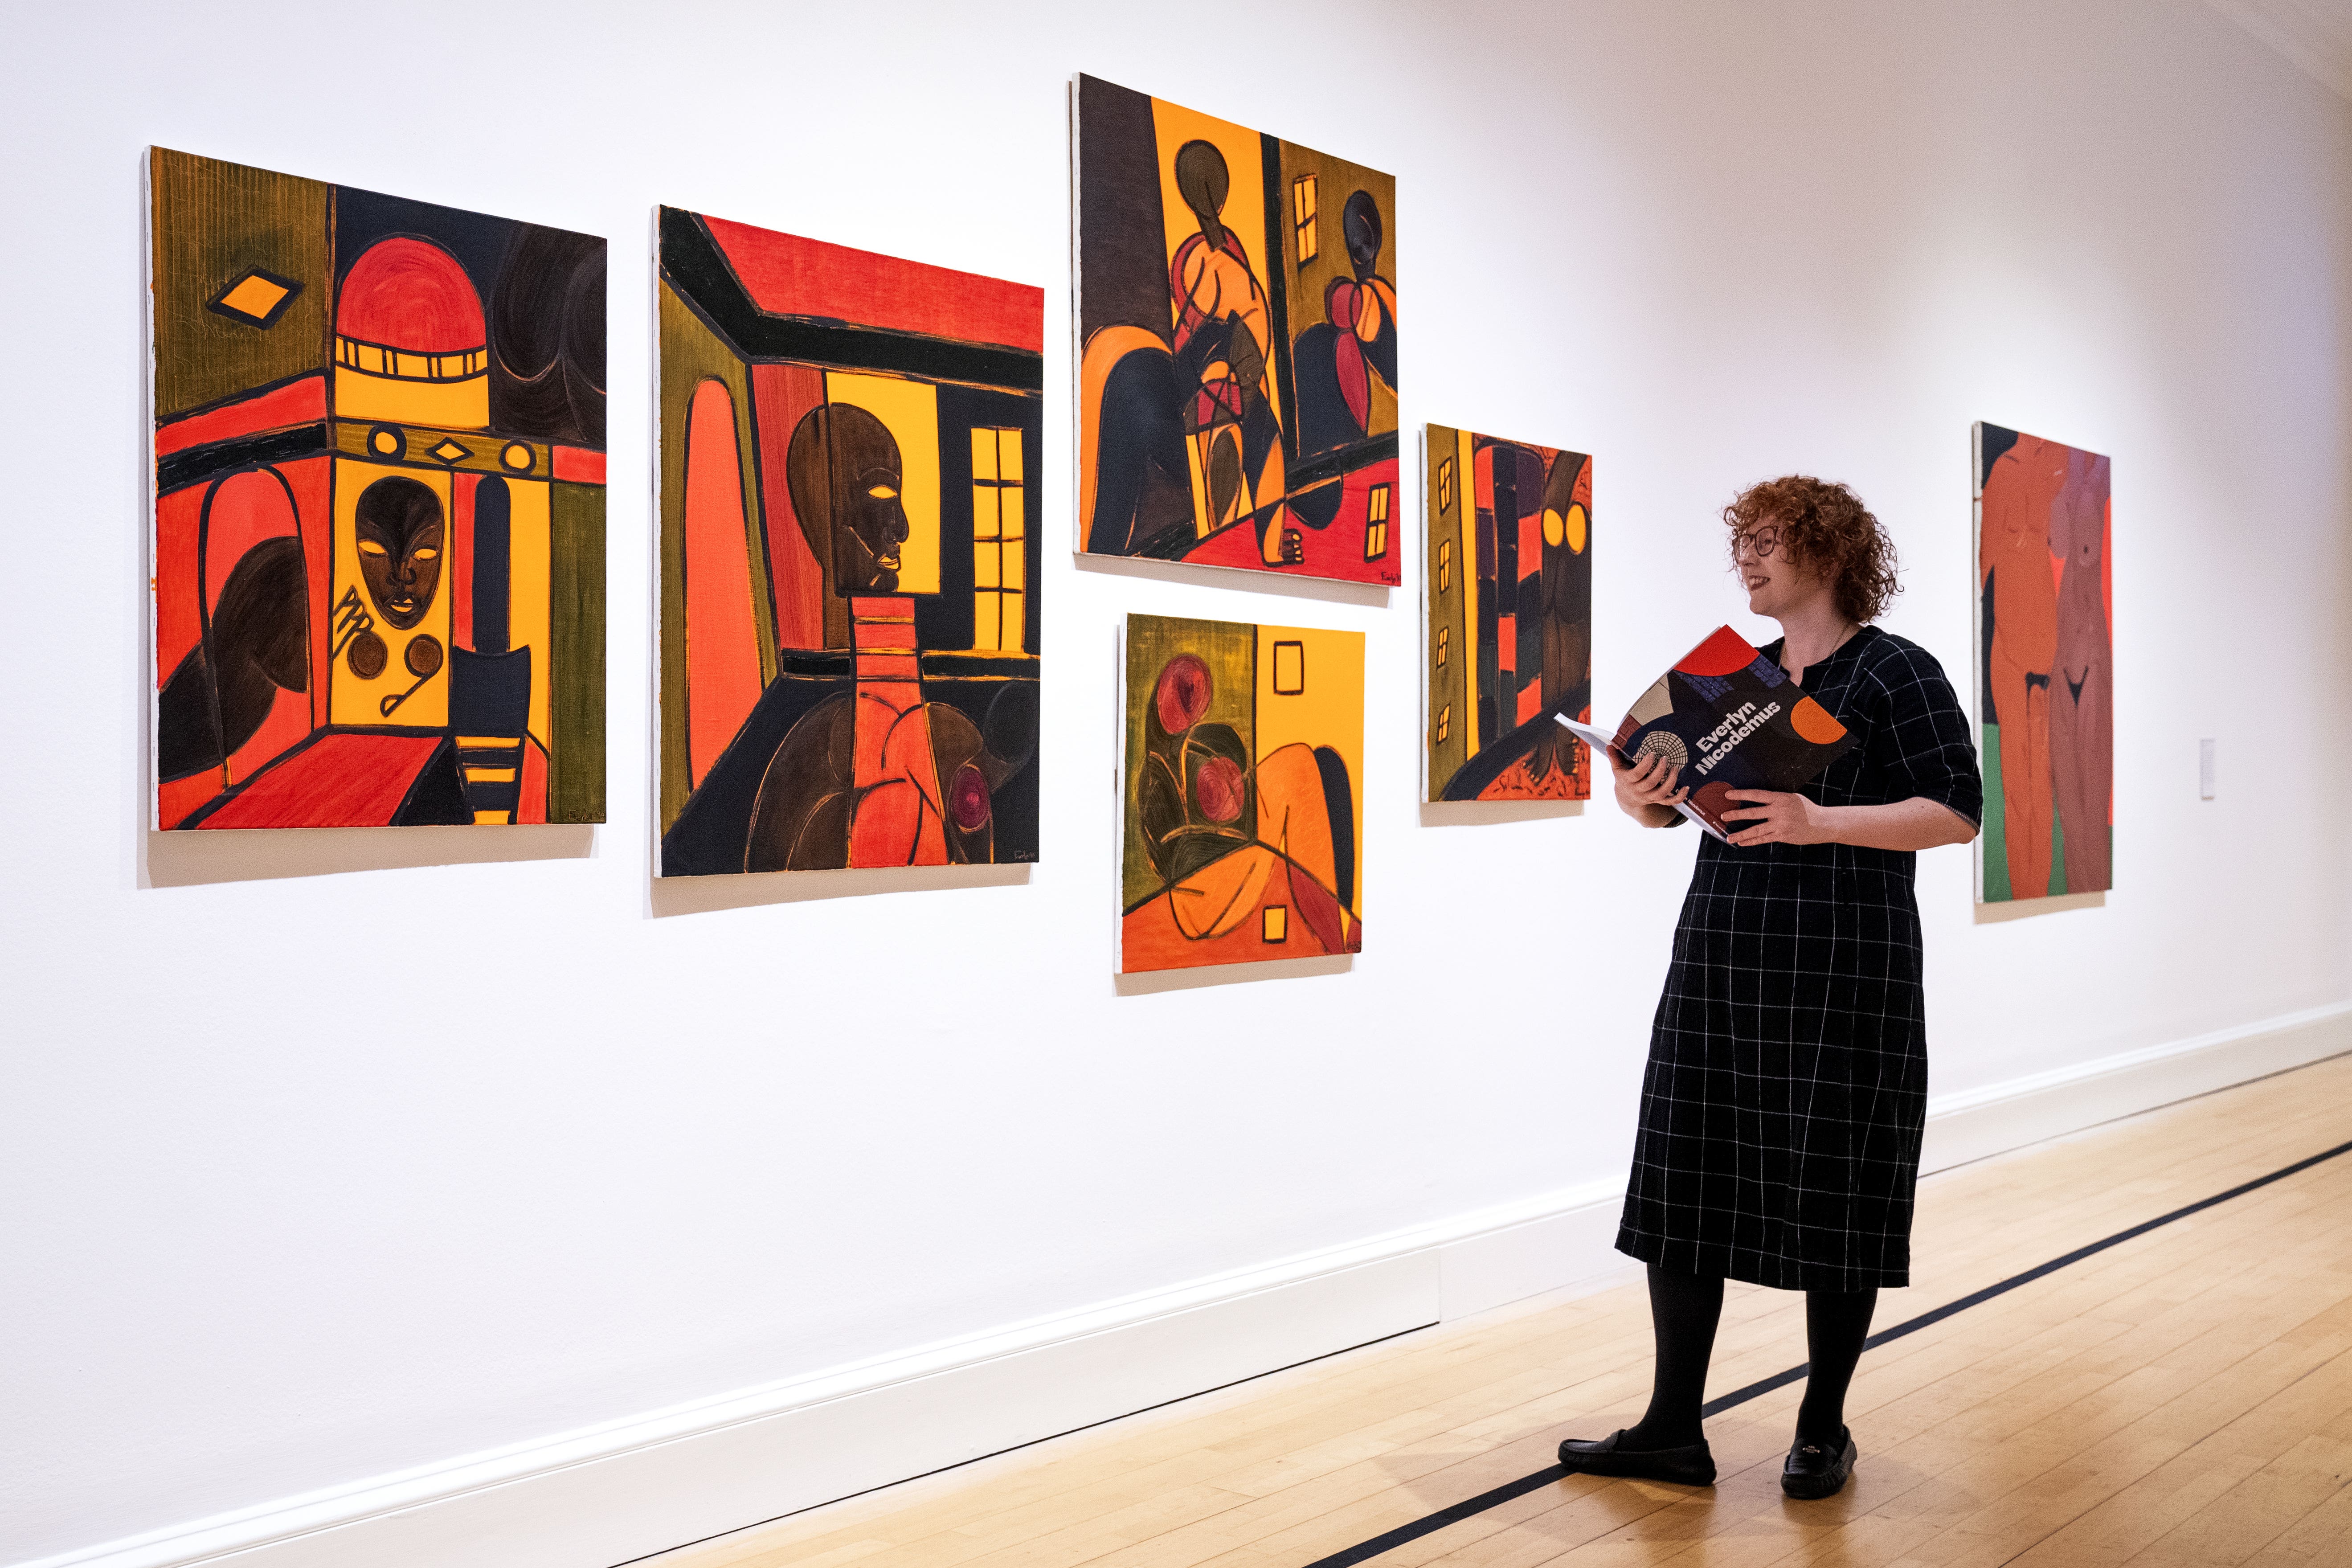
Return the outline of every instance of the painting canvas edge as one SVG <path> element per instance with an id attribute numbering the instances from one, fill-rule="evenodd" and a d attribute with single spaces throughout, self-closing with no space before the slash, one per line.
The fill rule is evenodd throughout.
<path id="1" fill-rule="evenodd" d="M 669 204 L 656 200 L 650 205 L 649 265 L 651 286 L 646 298 L 646 323 L 653 373 L 652 395 L 647 405 L 649 534 L 648 614 L 652 629 L 650 670 L 651 700 L 646 784 L 651 806 L 646 821 L 653 878 L 657 881 L 668 877 L 663 852 L 662 809 L 665 760 L 664 736 L 669 718 L 664 677 L 671 657 L 662 611 L 667 575 L 662 432 L 665 386 L 667 366 L 661 324 L 664 253 L 662 216 Z"/>
<path id="2" fill-rule="evenodd" d="M 1419 632 L 1421 792 L 1419 805 L 1438 803 L 1433 732 L 1433 668 L 1432 664 L 1432 628 L 1437 610 L 1435 580 L 1430 567 L 1432 535 L 1438 523 L 1432 512 L 1433 500 L 1430 450 L 1435 431 L 1454 429 L 1425 419 L 1419 427 L 1420 506 L 1422 552 L 1419 563 L 1422 584 Z"/>
<path id="3" fill-rule="evenodd" d="M 1970 469 L 1971 516 L 1969 590 L 1971 660 L 1967 685 L 1969 695 L 1964 706 L 1972 714 L 1970 741 L 1981 747 L 1987 719 L 1983 710 L 1984 680 L 1983 672 L 1988 654 L 1984 633 L 1982 557 L 1983 439 L 1986 422 L 1980 419 L 1971 423 Z M 1986 905 L 1986 857 L 1990 848 L 1980 820 L 1972 852 L 1974 903 L 1979 907 Z M 1985 772 L 1981 756 L 1978 767 L 1980 784 Z M 1980 810 L 1988 815 L 1994 806 L 1989 799 Z"/>
<path id="4" fill-rule="evenodd" d="M 1126 975 L 1124 872 L 1125 843 L 1128 827 L 1128 718 L 1131 681 L 1129 667 L 1129 626 L 1135 612 L 1122 612 L 1113 627 L 1115 683 L 1114 810 L 1111 816 L 1111 866 L 1113 974 Z"/>
<path id="5" fill-rule="evenodd" d="M 163 832 L 162 821 L 160 639 L 161 586 L 159 578 L 161 487 L 158 459 L 155 386 L 157 374 L 155 168 L 165 149 L 151 142 L 140 163 L 141 198 L 142 374 L 141 380 L 142 487 L 145 499 L 142 574 L 147 579 L 145 633 L 141 683 L 145 716 L 145 821 L 149 832 Z"/>

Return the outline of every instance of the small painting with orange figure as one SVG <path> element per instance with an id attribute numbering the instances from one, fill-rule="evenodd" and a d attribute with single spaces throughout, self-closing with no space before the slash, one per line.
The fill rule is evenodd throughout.
<path id="1" fill-rule="evenodd" d="M 1985 820 L 1979 844 L 1979 901 L 2008 902 L 2105 890 L 2112 887 L 2113 722 L 2110 459 L 2104 456 L 1987 423 L 1975 426 L 1976 542 Z"/>
<path id="2" fill-rule="evenodd" d="M 1130 615 L 1126 622 L 1124 740 L 1121 762 L 1122 883 L 1118 968 L 1125 973 L 1360 952 L 1364 637 L 1357 633 Z"/>

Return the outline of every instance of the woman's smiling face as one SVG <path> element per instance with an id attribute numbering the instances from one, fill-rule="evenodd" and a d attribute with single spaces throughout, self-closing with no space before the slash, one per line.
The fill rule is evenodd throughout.
<path id="1" fill-rule="evenodd" d="M 1821 588 L 1821 580 L 1793 559 L 1785 542 L 1783 528 L 1777 521 L 1768 521 L 1752 529 L 1735 532 L 1732 538 L 1733 564 L 1748 596 L 1751 614 L 1778 619 Z"/>

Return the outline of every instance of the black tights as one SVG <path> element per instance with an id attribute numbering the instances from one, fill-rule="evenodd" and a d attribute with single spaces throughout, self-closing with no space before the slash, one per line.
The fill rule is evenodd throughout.
<path id="1" fill-rule="evenodd" d="M 1724 1279 L 1673 1272 L 1653 1265 L 1647 1270 L 1656 1349 L 1654 1391 L 1642 1422 L 1627 1431 L 1622 1447 L 1634 1451 L 1686 1446 L 1702 1440 L 1701 1415 L 1706 1375 L 1723 1301 Z M 1797 1422 L 1798 1440 L 1835 1446 L 1844 1433 L 1843 1401 L 1867 1334 L 1876 1294 L 1875 1288 L 1854 1291 L 1807 1290 L 1808 1383 Z"/>

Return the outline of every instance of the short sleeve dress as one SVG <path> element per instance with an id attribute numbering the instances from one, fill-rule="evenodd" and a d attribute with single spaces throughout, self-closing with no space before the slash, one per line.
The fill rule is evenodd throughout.
<path id="1" fill-rule="evenodd" d="M 1914 894 L 1916 854 L 1838 844 L 1735 847 L 1703 837 L 1654 1025 L 1618 1249 L 1662 1268 L 1780 1288 L 1848 1291 L 1908 1284 L 1909 1237 L 1927 1085 L 1920 930 Z M 1856 734 L 1858 742 L 1802 792 L 1823 805 L 1876 805 L 1925 796 L 1978 823 L 1982 795 L 1970 724 L 1937 660 L 1912 641 L 1866 626 L 1804 675 L 1803 689 Z M 1761 651 L 1778 661 L 1780 642 Z"/>

